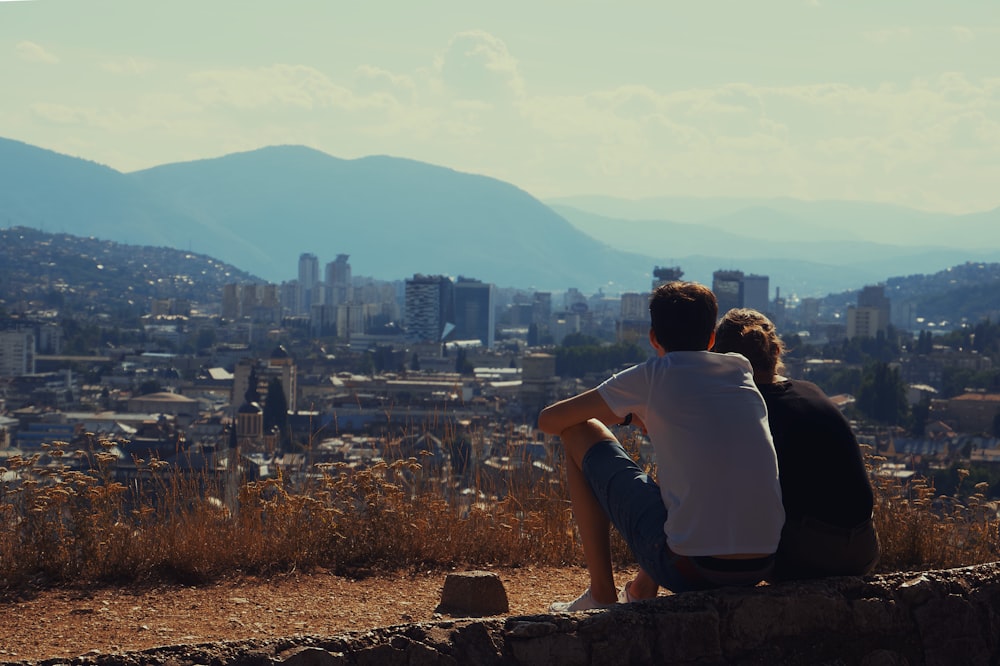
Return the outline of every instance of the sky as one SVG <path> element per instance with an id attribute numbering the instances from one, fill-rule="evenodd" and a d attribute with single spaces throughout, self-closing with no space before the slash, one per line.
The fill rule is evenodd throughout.
<path id="1" fill-rule="evenodd" d="M 1000 207 L 1000 4 L 993 0 L 683 0 L 508 0 L 499 3 L 476 0 L 269 0 L 174 0 L 156 3 L 131 0 L 0 0 L 0 135 L 126 171 L 285 144 L 305 145 L 347 160 L 374 154 L 404 157 L 507 181 L 542 199 L 581 195 L 639 198 L 664 196 L 793 198 L 874 201 L 954 214 Z"/>

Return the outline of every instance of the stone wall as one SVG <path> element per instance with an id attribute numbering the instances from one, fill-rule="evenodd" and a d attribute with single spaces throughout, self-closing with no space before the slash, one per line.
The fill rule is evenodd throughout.
<path id="1" fill-rule="evenodd" d="M 867 666 L 1000 664 L 1000 563 L 960 569 L 859 578 L 844 578 L 668 596 L 651 601 L 577 614 L 464 619 L 391 627 L 333 637 L 308 636 L 269 641 L 171 647 L 116 655 L 90 655 L 72 660 L 74 664 L 131 665 L 158 663 L 173 666 L 212 664 L 311 666 L 341 665 L 414 666 L 456 664 L 569 666 L 579 664 L 621 665 L 646 664 L 862 664 Z M 40 662 L 52 666 L 64 660 Z"/>

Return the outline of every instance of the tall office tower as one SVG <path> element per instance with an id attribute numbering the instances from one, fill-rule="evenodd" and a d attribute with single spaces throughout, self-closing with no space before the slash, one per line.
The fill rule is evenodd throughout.
<path id="1" fill-rule="evenodd" d="M 575 287 L 571 287 L 563 294 L 564 310 L 569 311 L 585 311 L 588 309 L 586 297 Z"/>
<path id="2" fill-rule="evenodd" d="M 301 289 L 298 280 L 292 280 L 281 283 L 279 290 L 280 306 L 284 314 L 295 314 L 301 297 L 300 293 Z"/>
<path id="3" fill-rule="evenodd" d="M 850 340 L 856 337 L 865 338 L 875 337 L 880 333 L 886 333 L 890 320 L 891 310 L 890 299 L 884 295 L 884 287 L 880 285 L 864 287 L 859 293 L 857 301 L 857 307 L 849 307 L 847 313 L 847 336 Z"/>
<path id="4" fill-rule="evenodd" d="M 240 315 L 239 285 L 235 283 L 228 283 L 223 285 L 221 309 L 221 316 L 226 319 L 233 320 L 238 319 Z"/>
<path id="5" fill-rule="evenodd" d="M 742 278 L 741 305 L 740 307 L 751 308 L 763 313 L 771 312 L 769 294 L 769 276 L 751 274 L 747 275 Z M 720 315 L 725 313 L 720 308 Z"/>
<path id="6" fill-rule="evenodd" d="M 452 339 L 465 340 L 477 339 L 487 348 L 494 347 L 495 333 L 494 286 L 477 280 L 465 278 L 460 276 L 454 286 L 455 318 L 455 331 Z"/>
<path id="7" fill-rule="evenodd" d="M 319 266 L 317 256 L 311 253 L 304 253 L 300 255 L 298 267 L 298 282 L 301 288 L 300 299 L 296 306 L 296 314 L 308 314 L 313 300 L 313 290 L 317 282 L 319 282 Z"/>
<path id="8" fill-rule="evenodd" d="M 532 323 L 539 325 L 546 325 L 552 313 L 551 292 L 535 292 L 533 298 L 533 306 Z"/>
<path id="9" fill-rule="evenodd" d="M 440 342 L 450 338 L 454 328 L 454 286 L 450 278 L 443 276 L 428 276 L 417 274 L 405 281 L 405 315 L 407 339 L 414 342 Z"/>
<path id="10" fill-rule="evenodd" d="M 679 266 L 667 267 L 654 266 L 652 285 L 651 289 L 655 289 L 661 284 L 682 279 L 683 273 Z"/>
<path id="11" fill-rule="evenodd" d="M 0 377 L 15 377 L 23 375 L 35 374 L 35 337 L 32 333 L 23 331 L 1 331 L 0 336 Z"/>
<path id="12" fill-rule="evenodd" d="M 61 326 L 55 323 L 48 323 L 40 326 L 36 329 L 36 349 L 39 354 L 51 354 L 58 355 L 63 353 L 64 337 L 63 330 Z"/>
<path id="13" fill-rule="evenodd" d="M 884 330 L 889 324 L 889 316 L 891 308 L 891 303 L 888 296 L 885 295 L 885 287 L 879 284 L 866 286 L 858 293 L 858 308 L 878 308 L 879 314 L 879 327 Z"/>
<path id="14" fill-rule="evenodd" d="M 713 273 L 712 289 L 718 301 L 718 310 L 720 318 L 730 309 L 742 307 L 742 283 L 744 276 L 743 271 L 733 270 L 718 270 Z"/>
<path id="15" fill-rule="evenodd" d="M 620 342 L 639 343 L 648 333 L 650 320 L 649 315 L 649 294 L 631 293 L 624 293 L 621 297 L 621 305 L 620 318 L 617 324 L 616 338 Z"/>
<path id="16" fill-rule="evenodd" d="M 649 319 L 649 295 L 631 292 L 622 294 L 621 299 L 621 319 L 624 321 L 645 321 Z"/>
<path id="17" fill-rule="evenodd" d="M 378 304 L 343 303 L 337 306 L 336 329 L 337 338 L 349 339 L 354 335 L 364 334 L 372 317 L 372 312 L 377 312 Z"/>
<path id="18" fill-rule="evenodd" d="M 257 289 L 259 306 L 263 307 L 272 308 L 277 307 L 280 303 L 279 290 L 278 285 L 271 283 L 258 285 Z"/>
<path id="19" fill-rule="evenodd" d="M 338 254 L 335 260 L 326 264 L 325 271 L 325 282 L 329 295 L 326 302 L 333 305 L 345 304 L 352 301 L 352 284 L 351 267 L 348 262 L 349 254 Z"/>

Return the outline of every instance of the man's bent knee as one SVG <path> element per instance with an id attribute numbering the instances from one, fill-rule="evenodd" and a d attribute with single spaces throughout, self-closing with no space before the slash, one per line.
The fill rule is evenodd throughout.
<path id="1" fill-rule="evenodd" d="M 591 447 L 601 441 L 617 440 L 611 432 L 604 424 L 594 418 L 590 420 L 571 426 L 563 431 L 560 436 L 567 454 L 581 467 L 584 455 Z"/>

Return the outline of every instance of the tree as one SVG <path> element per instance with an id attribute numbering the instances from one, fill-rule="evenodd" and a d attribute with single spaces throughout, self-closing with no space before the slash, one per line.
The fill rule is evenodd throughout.
<path id="1" fill-rule="evenodd" d="M 137 389 L 137 393 L 140 395 L 145 395 L 162 392 L 163 389 L 160 383 L 154 379 L 149 379 L 142 382 Z"/>
<path id="2" fill-rule="evenodd" d="M 919 403 L 913 406 L 911 411 L 910 426 L 910 433 L 913 437 L 920 438 L 924 436 L 926 432 L 926 427 L 930 412 L 931 401 L 929 395 L 923 395 Z"/>
<path id="3" fill-rule="evenodd" d="M 905 391 L 898 369 L 882 361 L 877 361 L 864 366 L 862 381 L 856 399 L 856 407 L 871 420 L 890 425 L 897 425 L 905 423 L 909 411 Z"/>
<path id="4" fill-rule="evenodd" d="M 536 323 L 531 323 L 528 328 L 526 344 L 530 347 L 538 346 L 539 342 L 539 329 Z"/>
<path id="5" fill-rule="evenodd" d="M 276 426 L 284 435 L 288 425 L 288 405 L 283 386 L 277 377 L 272 377 L 268 383 L 267 392 L 262 410 L 263 425 L 264 431 L 269 431 Z"/>

